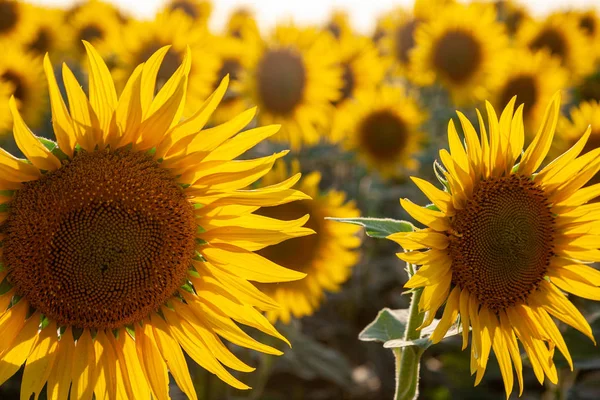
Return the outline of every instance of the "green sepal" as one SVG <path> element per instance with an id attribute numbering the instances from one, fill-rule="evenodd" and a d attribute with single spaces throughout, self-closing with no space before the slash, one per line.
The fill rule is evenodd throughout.
<path id="1" fill-rule="evenodd" d="M 153 147 L 147 151 L 146 154 L 150 155 L 148 156 L 153 156 L 155 155 L 157 150 L 156 147 Z"/>
<path id="2" fill-rule="evenodd" d="M 44 315 L 42 314 L 41 318 L 41 322 L 40 329 L 44 329 L 50 324 L 50 320 Z"/>
<path id="3" fill-rule="evenodd" d="M 436 176 L 438 180 L 445 188 L 450 194 L 451 192 L 448 181 L 446 180 L 445 175 L 447 172 L 440 163 L 436 160 L 435 160 L 433 165 L 433 169 Z"/>
<path id="4" fill-rule="evenodd" d="M 193 203 L 193 208 L 197 210 L 198 209 L 200 209 L 204 207 L 204 204 L 198 203 Z"/>
<path id="5" fill-rule="evenodd" d="M 199 234 L 206 232 L 206 231 L 202 226 L 198 225 L 197 228 L 196 232 Z"/>
<path id="6" fill-rule="evenodd" d="M 9 305 L 9 308 L 13 307 L 20 301 L 22 297 L 16 294 L 13 296 Z"/>
<path id="7" fill-rule="evenodd" d="M 5 212 L 9 211 L 10 207 L 10 204 L 6 203 L 2 204 L 0 204 L 0 212 Z"/>
<path id="8" fill-rule="evenodd" d="M 430 210 L 437 211 L 442 211 L 434 204 L 429 204 L 424 207 Z"/>
<path id="9" fill-rule="evenodd" d="M 8 280 L 8 276 L 4 278 L 0 284 L 0 295 L 3 295 L 7 293 L 12 289 L 12 285 L 10 284 Z"/>
<path id="10" fill-rule="evenodd" d="M 134 339 L 135 339 L 135 329 L 133 325 L 127 325 L 126 324 L 125 329 L 130 336 Z"/>
<path id="11" fill-rule="evenodd" d="M 53 141 L 43 137 L 37 137 L 38 140 L 51 152 L 52 152 L 58 147 L 57 143 Z"/>
<path id="12" fill-rule="evenodd" d="M 189 281 L 187 282 L 181 286 L 181 290 L 182 289 L 192 294 L 195 294 L 195 291 L 192 284 Z"/>
<path id="13" fill-rule="evenodd" d="M 194 255 L 193 260 L 201 262 L 205 262 L 207 261 L 202 254 L 197 251 L 195 253 L 195 257 Z"/>
<path id="14" fill-rule="evenodd" d="M 201 278 L 201 275 L 194 269 L 189 269 L 188 271 L 188 275 L 195 278 Z"/>
<path id="15" fill-rule="evenodd" d="M 410 232 L 414 231 L 414 225 L 409 222 L 401 220 L 397 220 L 386 218 L 337 218 L 327 217 L 324 219 L 357 225 L 364 227 L 367 235 L 374 238 L 386 238 L 393 233 L 402 232 Z"/>
<path id="16" fill-rule="evenodd" d="M 11 190 L 0 190 L 0 195 L 3 196 L 8 197 L 12 197 L 14 195 L 15 191 Z"/>
<path id="17" fill-rule="evenodd" d="M 196 244 L 200 245 L 204 245 L 208 244 L 208 242 L 200 238 L 195 238 L 195 240 Z"/>
<path id="18" fill-rule="evenodd" d="M 190 187 L 192 185 L 188 183 L 179 183 L 178 185 L 184 189 L 186 189 Z"/>
<path id="19" fill-rule="evenodd" d="M 3 263 L 0 262 L 0 272 L 2 272 L 6 270 L 6 269 Z"/>

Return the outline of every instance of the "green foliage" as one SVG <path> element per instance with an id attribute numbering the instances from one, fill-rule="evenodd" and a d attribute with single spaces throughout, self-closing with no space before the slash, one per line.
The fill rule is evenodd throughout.
<path id="1" fill-rule="evenodd" d="M 396 220 L 388 218 L 325 218 L 327 219 L 339 222 L 357 225 L 364 227 L 367 235 L 374 238 L 386 238 L 393 233 L 402 232 L 409 232 L 414 230 L 414 225 L 408 221 Z"/>

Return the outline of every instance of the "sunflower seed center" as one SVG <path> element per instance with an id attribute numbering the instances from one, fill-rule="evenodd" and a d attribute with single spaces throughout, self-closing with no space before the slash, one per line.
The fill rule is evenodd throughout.
<path id="1" fill-rule="evenodd" d="M 27 183 L 17 192 L 11 205 L 9 216 L 2 229 L 5 236 L 2 261 L 8 268 L 10 281 L 19 295 L 27 299 L 32 306 L 59 324 L 84 328 L 113 329 L 142 320 L 165 303 L 183 283 L 195 250 L 196 225 L 192 206 L 168 170 L 161 168 L 149 155 L 124 150 L 81 152 L 58 170 L 47 173 L 38 180 Z"/>
<path id="2" fill-rule="evenodd" d="M 306 81 L 306 72 L 303 60 L 300 55 L 290 49 L 278 49 L 267 51 L 262 58 L 257 67 L 257 88 L 260 99 L 267 111 L 277 114 L 288 114 L 294 111 L 298 105 L 302 102 Z"/>
<path id="3" fill-rule="evenodd" d="M 554 229 L 554 218 L 544 190 L 526 176 L 511 175 L 507 177 L 489 178 L 479 183 L 465 209 L 459 210 L 452 219 L 452 226 L 456 233 L 451 239 L 449 250 L 452 261 L 452 279 L 454 284 L 476 296 L 479 302 L 492 310 L 501 310 L 525 300 L 543 278 L 553 255 Z"/>
<path id="4" fill-rule="evenodd" d="M 406 124 L 399 116 L 389 111 L 384 110 L 377 111 L 367 116 L 361 123 L 359 127 L 361 145 L 365 149 L 367 153 L 378 159 L 389 161 L 395 159 L 403 151 L 407 144 L 408 129 Z"/>
<path id="5" fill-rule="evenodd" d="M 440 74 L 455 84 L 460 84 L 466 82 L 477 73 L 482 62 L 483 55 L 481 45 L 470 33 L 461 31 L 449 31 L 436 42 L 433 52 L 433 65 Z"/>

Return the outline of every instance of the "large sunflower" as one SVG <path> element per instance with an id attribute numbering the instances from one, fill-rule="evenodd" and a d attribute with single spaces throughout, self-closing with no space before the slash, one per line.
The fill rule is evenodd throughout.
<path id="1" fill-rule="evenodd" d="M 544 109 L 552 97 L 554 93 L 567 87 L 569 74 L 560 64 L 558 60 L 554 58 L 545 50 L 540 50 L 533 52 L 528 49 L 512 49 L 506 69 L 502 72 L 500 86 L 494 90 L 492 104 L 497 109 L 503 109 L 510 101 L 512 97 L 517 96 L 517 102 L 524 104 L 523 117 L 527 133 L 531 131 L 540 124 Z"/>
<path id="2" fill-rule="evenodd" d="M 356 97 L 355 101 L 349 103 L 345 111 L 345 118 L 338 118 L 332 136 L 343 139 L 344 147 L 350 151 L 356 151 L 358 155 L 369 167 L 378 170 L 385 178 L 403 174 L 408 170 L 415 170 L 419 164 L 416 158 L 424 140 L 424 133 L 419 129 L 425 118 L 425 114 L 414 99 L 404 94 L 402 90 L 396 87 L 385 86 L 378 90 L 364 93 Z"/>
<path id="3" fill-rule="evenodd" d="M 340 97 L 340 90 L 343 86 L 342 75 L 336 43 L 332 35 L 314 28 L 298 28 L 292 25 L 277 26 L 270 39 L 258 43 L 251 56 L 251 68 L 242 81 L 244 90 L 259 108 L 258 118 L 261 123 L 282 123 L 282 129 L 273 139 L 283 142 L 289 143 L 292 149 L 299 149 L 304 143 L 309 145 L 317 143 L 328 128 L 333 109 L 332 103 Z"/>
<path id="4" fill-rule="evenodd" d="M 262 206 L 274 206 L 309 197 L 292 188 L 300 176 L 258 190 L 242 190 L 265 174 L 285 152 L 258 159 L 232 160 L 279 129 L 275 125 L 237 133 L 255 117 L 253 108 L 222 125 L 209 129 L 202 129 L 226 91 L 226 79 L 191 118 L 180 122 L 191 59 L 189 52 L 171 78 L 154 97 L 155 77 L 169 48 L 162 48 L 136 69 L 118 99 L 108 68 L 93 47 L 85 41 L 90 63 L 89 100 L 67 66 L 62 68 L 69 109 L 63 101 L 48 57 L 44 61 L 50 92 L 56 144 L 39 140 L 26 126 L 12 101 L 15 140 L 28 160 L 17 159 L 4 151 L 0 152 L 2 207 L 2 232 L 0 318 L 0 385 L 24 365 L 21 398 L 37 397 L 46 383 L 49 398 L 66 399 L 77 398 L 168 399 L 169 372 L 186 395 L 196 398 L 184 354 L 237 389 L 249 389 L 223 366 L 246 372 L 254 369 L 236 358 L 220 339 L 266 353 L 281 354 L 278 350 L 253 340 L 234 321 L 285 340 L 258 311 L 276 308 L 276 304 L 247 281 L 268 282 L 297 280 L 305 274 L 280 267 L 253 252 L 266 246 L 313 232 L 302 226 L 307 218 L 285 222 L 252 213 Z"/>
<path id="5" fill-rule="evenodd" d="M 171 46 L 157 75 L 158 88 L 164 85 L 177 68 L 183 59 L 189 46 L 194 56 L 191 68 L 186 96 L 186 108 L 183 115 L 188 116 L 192 114 L 200 107 L 204 100 L 214 89 L 219 67 L 219 61 L 212 52 L 206 51 L 210 40 L 206 27 L 195 23 L 186 13 L 160 13 L 151 21 L 132 21 L 123 28 L 123 36 L 120 40 L 120 45 L 114 46 L 119 62 L 113 73 L 118 87 L 123 87 L 125 83 L 138 64 L 145 60 L 158 49 L 167 45 Z"/>
<path id="6" fill-rule="evenodd" d="M 325 296 L 325 292 L 338 292 L 341 284 L 347 280 L 360 255 L 356 250 L 360 245 L 360 239 L 356 234 L 361 227 L 349 225 L 342 227 L 336 222 L 325 220 L 325 217 L 352 218 L 357 217 L 361 214 L 353 201 L 346 202 L 346 193 L 332 189 L 324 194 L 318 189 L 321 177 L 320 172 L 313 172 L 302 178 L 297 188 L 313 198 L 273 207 L 262 207 L 257 213 L 267 217 L 291 221 L 310 215 L 307 225 L 318 234 L 289 240 L 285 242 L 267 247 L 259 251 L 260 255 L 277 264 L 307 274 L 306 278 L 300 281 L 274 284 L 262 284 L 258 287 L 279 304 L 281 308 L 268 311 L 266 316 L 273 322 L 279 319 L 284 323 L 288 323 L 291 317 L 299 318 L 310 315 L 319 307 Z M 262 179 L 262 185 L 272 185 L 299 171 L 299 163 L 293 162 L 290 173 L 284 162 L 279 161 L 270 173 Z"/>
<path id="7" fill-rule="evenodd" d="M 377 89 L 384 79 L 387 70 L 390 63 L 388 58 L 380 56 L 379 52 L 368 38 L 356 36 L 345 35 L 339 40 L 340 60 L 343 71 L 343 85 L 340 98 L 334 102 L 336 108 L 333 120 L 332 127 L 342 124 L 346 124 L 349 112 L 355 112 L 355 108 L 352 103 L 354 99 L 362 93 L 371 92 Z M 344 137 L 338 135 L 343 132 L 339 129 L 332 128 L 331 140 L 336 143 Z"/>
<path id="8" fill-rule="evenodd" d="M 581 188 L 600 168 L 600 148 L 579 156 L 590 136 L 589 130 L 564 154 L 540 170 L 541 165 L 551 145 L 560 112 L 560 97 L 557 93 L 547 108 L 538 133 L 524 152 L 523 105 L 514 112 L 515 99 L 507 105 L 499 119 L 491 106 L 486 105 L 489 124 L 485 129 L 480 113 L 480 136 L 464 115 L 459 113 L 466 144 L 466 149 L 451 121 L 448 131 L 450 152 L 441 149 L 440 157 L 444 167 L 438 164 L 450 191 L 444 191 L 421 179 L 412 178 L 435 206 L 420 207 L 407 200 L 400 200 L 404 209 L 427 228 L 408 233 L 393 234 L 389 238 L 400 244 L 407 252 L 397 254 L 401 259 L 421 267 L 404 287 L 423 288 L 418 308 L 426 314 L 423 326 L 430 325 L 438 309 L 446 302 L 443 315 L 429 340 L 437 344 L 460 314 L 463 336 L 463 349 L 467 346 L 470 327 L 472 333 L 471 356 L 471 373 L 476 373 L 476 385 L 482 380 L 492 348 L 498 360 L 507 395 L 513 390 L 513 365 L 522 393 L 523 387 L 521 356 L 517 339 L 521 342 L 533 367 L 533 372 L 541 384 L 547 376 L 550 382 L 557 383 L 557 371 L 552 358 L 557 347 L 572 368 L 572 359 L 552 316 L 579 330 L 594 340 L 589 324 L 562 291 L 600 301 L 600 272 L 583 264 L 600 260 L 598 233 L 598 214 L 600 204 L 585 204 L 600 193 L 600 184 Z"/>
<path id="9" fill-rule="evenodd" d="M 519 44 L 534 50 L 546 49 L 554 56 L 558 58 L 563 66 L 568 69 L 573 78 L 578 78 L 590 72 L 594 66 L 593 57 L 590 63 L 590 55 L 594 53 L 590 45 L 590 42 L 579 27 L 577 18 L 574 14 L 556 13 L 548 16 L 545 20 L 539 21 L 533 20 L 525 22 L 522 26 L 517 35 L 517 40 Z"/>
<path id="10" fill-rule="evenodd" d="M 415 46 L 411 53 L 410 76 L 417 84 L 425 86 L 439 82 L 448 90 L 455 103 L 460 104 L 482 99 L 498 84 L 498 72 L 504 68 L 508 39 L 503 26 L 495 20 L 496 16 L 493 5 L 474 4 L 470 5 L 454 4 L 441 9 L 438 16 L 425 23 L 419 25 L 415 33 Z"/>
<path id="11" fill-rule="evenodd" d="M 38 127 L 44 114 L 47 112 L 47 100 L 46 85 L 43 72 L 41 65 L 41 58 L 29 52 L 24 51 L 21 46 L 5 42 L 0 44 L 0 76 L 0 80 L 10 85 L 12 90 L 11 94 L 15 97 L 18 109 L 21 111 L 26 122 L 32 126 Z"/>
<path id="12" fill-rule="evenodd" d="M 212 2 L 208 0 L 170 0 L 163 6 L 163 11 L 168 12 L 181 12 L 187 15 L 197 23 L 202 25 L 206 25 L 212 12 Z"/>

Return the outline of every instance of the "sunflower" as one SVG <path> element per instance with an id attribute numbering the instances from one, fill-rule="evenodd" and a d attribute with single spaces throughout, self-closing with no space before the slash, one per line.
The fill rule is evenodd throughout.
<path id="1" fill-rule="evenodd" d="M 546 105 L 556 92 L 566 88 L 568 84 L 568 72 L 562 67 L 557 59 L 550 56 L 548 52 L 544 50 L 533 52 L 527 49 L 518 48 L 513 50 L 508 62 L 507 67 L 503 72 L 500 85 L 494 92 L 493 106 L 497 109 L 503 109 L 510 101 L 512 97 L 517 96 L 517 101 L 524 104 L 523 117 L 527 133 L 539 125 Z"/>
<path id="2" fill-rule="evenodd" d="M 133 21 L 126 25 L 118 46 L 114 46 L 119 62 L 113 74 L 118 87 L 123 87 L 137 65 L 145 60 L 158 49 L 167 45 L 171 45 L 157 76 L 158 88 L 165 84 L 184 58 L 188 45 L 194 55 L 193 63 L 189 75 L 189 81 L 186 97 L 186 108 L 184 112 L 184 116 L 192 115 L 202 104 L 204 99 L 212 92 L 219 69 L 219 63 L 217 59 L 208 49 L 207 45 L 210 41 L 209 34 L 205 26 L 195 23 L 186 13 L 159 13 L 153 21 Z"/>
<path id="3" fill-rule="evenodd" d="M 596 56 L 600 58 L 600 18 L 596 10 L 592 9 L 587 9 L 589 10 L 575 11 L 572 12 L 576 17 L 578 21 L 578 25 L 580 29 L 589 39 L 593 47 L 596 51 Z"/>
<path id="4" fill-rule="evenodd" d="M 340 225 L 324 217 L 353 218 L 361 215 L 353 201 L 346 202 L 346 193 L 332 189 L 324 194 L 319 190 L 320 172 L 312 172 L 304 177 L 298 184 L 298 189 L 311 196 L 312 200 L 305 200 L 272 207 L 261 208 L 257 213 L 266 217 L 292 221 L 310 215 L 307 225 L 318 234 L 294 239 L 262 249 L 258 253 L 267 259 L 281 266 L 308 274 L 306 278 L 300 281 L 275 284 L 260 284 L 259 289 L 272 298 L 280 305 L 280 309 L 267 311 L 267 317 L 273 322 L 280 320 L 287 325 L 292 317 L 299 318 L 313 314 L 324 300 L 325 292 L 338 292 L 341 284 L 347 280 L 360 255 L 356 250 L 361 242 L 356 234 L 361 227 L 349 225 L 340 230 Z M 262 184 L 271 185 L 299 172 L 299 165 L 297 161 L 292 164 L 290 173 L 284 162 L 279 161 L 270 173 L 263 178 Z"/>
<path id="5" fill-rule="evenodd" d="M 191 118 L 180 122 L 191 59 L 189 51 L 171 78 L 154 97 L 154 79 L 169 48 L 161 48 L 135 70 L 118 99 L 108 68 L 94 48 L 85 41 L 90 67 L 89 101 L 67 65 L 62 68 L 69 109 L 63 101 L 48 57 L 43 61 L 49 84 L 56 144 L 39 140 L 28 128 L 11 100 L 15 140 L 28 160 L 17 159 L 4 151 L 0 152 L 2 211 L 0 350 L 0 385 L 25 364 L 21 397 L 38 396 L 46 382 L 49 399 L 68 399 L 78 398 L 161 399 L 168 398 L 169 372 L 188 398 L 196 398 L 184 354 L 232 386 L 241 389 L 249 389 L 224 367 L 247 372 L 254 370 L 234 356 L 222 340 L 274 355 L 281 352 L 254 340 L 233 321 L 250 326 L 286 341 L 258 311 L 275 309 L 276 304 L 247 281 L 270 282 L 297 280 L 305 274 L 280 267 L 253 252 L 266 246 L 313 232 L 302 226 L 307 218 L 286 222 L 253 213 L 262 206 L 274 206 L 309 197 L 292 188 L 300 176 L 257 190 L 242 190 L 265 174 L 285 152 L 262 158 L 239 161 L 232 160 L 276 131 L 277 125 L 237 133 L 254 118 L 255 109 L 248 110 L 227 123 L 210 129 L 202 129 L 226 91 L 226 79 Z"/>
<path id="6" fill-rule="evenodd" d="M 91 0 L 86 2 L 78 4 L 70 10 L 65 13 L 65 20 L 67 25 L 71 30 L 70 39 L 71 37 L 70 50 L 74 57 L 84 59 L 86 54 L 84 48 L 81 44 L 82 40 L 92 43 L 99 52 L 107 57 L 112 54 L 116 46 L 123 38 L 121 31 L 123 21 L 115 8 L 110 4 L 97 0 Z"/>
<path id="7" fill-rule="evenodd" d="M 468 5 L 455 4 L 442 8 L 438 16 L 426 23 L 420 24 L 415 33 L 415 48 L 411 51 L 410 77 L 417 84 L 425 86 L 439 82 L 448 90 L 454 102 L 460 105 L 475 100 L 480 100 L 487 95 L 487 91 L 498 85 L 497 75 L 503 68 L 506 58 L 506 51 L 508 40 L 503 25 L 497 22 L 493 5 L 472 4 Z"/>
<path id="8" fill-rule="evenodd" d="M 259 108 L 258 118 L 261 123 L 282 123 L 282 129 L 273 139 L 278 141 L 289 143 L 292 150 L 297 150 L 304 144 L 311 145 L 317 143 L 321 137 L 321 132 L 327 131 L 333 110 L 332 103 L 340 97 L 340 90 L 343 86 L 342 75 L 336 43 L 332 35 L 314 28 L 298 28 L 292 25 L 277 26 L 271 38 L 257 43 L 250 56 L 250 70 L 243 80 L 244 91 Z"/>
<path id="9" fill-rule="evenodd" d="M 70 36 L 72 32 L 64 23 L 64 14 L 63 10 L 31 5 L 27 5 L 27 13 L 30 19 L 33 33 L 30 38 L 23 42 L 24 47 L 29 51 L 38 55 L 42 56 L 47 53 L 53 55 L 61 52 L 67 49 L 72 38 Z"/>
<path id="10" fill-rule="evenodd" d="M 8 133 L 11 127 L 12 119 L 11 120 L 8 104 L 13 91 L 13 85 L 0 79 L 0 137 L 4 137 L 6 133 Z"/>
<path id="11" fill-rule="evenodd" d="M 600 272 L 583 264 L 600 260 L 597 231 L 599 204 L 585 204 L 600 193 L 600 184 L 581 188 L 600 168 L 600 148 L 578 157 L 590 137 L 589 129 L 568 151 L 538 171 L 551 145 L 560 112 L 561 96 L 557 93 L 552 99 L 544 115 L 541 126 L 531 144 L 523 153 L 524 133 L 522 104 L 514 113 L 515 98 L 508 104 L 499 118 L 490 104 L 486 104 L 489 125 L 486 131 L 479 113 L 480 137 L 465 115 L 458 113 L 465 136 L 466 150 L 451 120 L 448 128 L 449 152 L 441 149 L 440 157 L 444 167 L 437 165 L 449 190 L 443 191 L 418 177 L 412 179 L 435 206 L 421 207 L 405 199 L 401 200 L 403 208 L 414 218 L 428 227 L 414 232 L 393 234 L 389 238 L 402 246 L 407 252 L 397 254 L 401 259 L 421 266 L 404 287 L 413 289 L 422 288 L 418 308 L 426 313 L 422 327 L 430 325 L 438 309 L 446 302 L 442 318 L 429 339 L 437 344 L 460 314 L 464 350 L 468 343 L 469 327 L 472 333 L 471 356 L 471 374 L 476 373 L 476 385 L 482 380 L 492 348 L 496 355 L 508 397 L 513 387 L 513 365 L 516 371 L 521 393 L 523 389 L 522 364 L 517 337 L 525 350 L 540 384 L 547 377 L 550 382 L 557 383 L 557 371 L 552 359 L 557 347 L 572 368 L 572 359 L 552 316 L 577 329 L 594 340 L 589 324 L 562 291 L 585 298 L 600 300 Z"/>
<path id="12" fill-rule="evenodd" d="M 414 5 L 411 11 L 403 8 L 399 8 L 389 14 L 388 18 L 382 19 L 381 25 L 385 32 L 381 41 L 381 45 L 383 49 L 382 53 L 392 56 L 394 62 L 393 75 L 403 76 L 407 74 L 410 60 L 410 54 L 415 46 L 415 32 L 417 27 L 422 23 L 430 20 L 434 18 L 446 7 L 453 3 L 452 1 L 438 0 L 417 0 Z"/>
<path id="13" fill-rule="evenodd" d="M 353 30 L 349 15 L 346 11 L 340 10 L 336 10 L 332 12 L 332 13 L 327 24 L 325 25 L 324 29 L 331 33 L 335 38 L 339 40 L 344 38 L 347 36 L 353 36 Z"/>
<path id="14" fill-rule="evenodd" d="M 512 36 L 514 36 L 524 22 L 532 19 L 532 18 L 527 8 L 523 5 L 518 3 L 513 0 L 500 0 L 495 2 L 498 17 L 505 26 L 508 33 Z"/>
<path id="15" fill-rule="evenodd" d="M 42 118 L 47 111 L 47 101 L 46 86 L 43 71 L 41 65 L 41 58 L 29 52 L 24 51 L 21 46 L 5 42 L 0 44 L 0 76 L 0 81 L 8 84 L 11 88 L 11 94 L 15 97 L 18 109 L 22 112 L 24 118 L 27 123 L 34 127 L 38 127 L 40 125 Z"/>
<path id="16" fill-rule="evenodd" d="M 359 94 L 354 102 L 350 103 L 345 111 L 346 119 L 338 118 L 332 136 L 344 138 L 343 143 L 347 150 L 357 152 L 359 157 L 371 168 L 378 170 L 383 176 L 387 178 L 402 174 L 406 170 L 415 170 L 419 164 L 416 157 L 424 140 L 424 135 L 421 131 L 420 127 L 425 118 L 425 114 L 420 108 L 414 99 L 404 94 L 402 90 L 396 87 L 384 86 L 378 90 Z"/>
<path id="17" fill-rule="evenodd" d="M 594 63 L 590 61 L 590 54 L 594 53 L 587 38 L 579 27 L 577 18 L 575 15 L 563 13 L 550 14 L 544 21 L 529 21 L 525 22 L 517 34 L 517 40 L 519 44 L 532 50 L 546 49 L 554 56 L 558 58 L 563 66 L 568 69 L 573 78 L 579 78 L 589 73 L 593 69 Z"/>
<path id="18" fill-rule="evenodd" d="M 212 116 L 212 122 L 217 123 L 223 123 L 246 109 L 247 101 L 240 93 L 239 81 L 241 76 L 248 68 L 248 47 L 247 42 L 233 36 L 219 36 L 211 39 L 209 52 L 218 59 L 218 71 L 215 75 L 213 83 L 215 89 L 224 77 L 228 75 L 230 80 L 230 84 L 227 92 L 219 107 Z"/>
<path id="19" fill-rule="evenodd" d="M 246 8 L 238 8 L 231 13 L 227 21 L 225 31 L 226 35 L 232 36 L 243 40 L 250 39 L 255 40 L 260 37 L 259 29 L 256 20 L 252 11 Z"/>
<path id="20" fill-rule="evenodd" d="M 372 92 L 377 89 L 384 79 L 389 65 L 389 58 L 380 56 L 377 49 L 367 37 L 345 35 L 339 40 L 340 61 L 343 71 L 343 86 L 341 92 L 341 97 L 334 102 L 336 109 L 332 125 L 334 127 L 341 124 L 346 124 L 349 112 L 355 112 L 355 108 L 352 103 L 354 98 L 365 92 Z M 332 128 L 332 134 L 330 138 L 332 142 L 339 142 L 343 137 L 338 135 L 343 133 L 341 129 Z"/>
<path id="21" fill-rule="evenodd" d="M 33 33 L 30 20 L 29 19 L 26 11 L 27 5 L 17 0 L 0 0 L 0 40 L 21 42 L 32 37 Z"/>
<path id="22" fill-rule="evenodd" d="M 197 23 L 204 25 L 206 25 L 212 12 L 212 3 L 208 0 L 169 0 L 163 7 L 163 12 L 182 12 L 192 18 Z"/>
<path id="23" fill-rule="evenodd" d="M 578 132 L 584 131 L 589 125 L 591 128 L 591 133 L 587 143 L 582 152 L 583 154 L 600 147 L 600 102 L 596 100 L 582 102 L 582 103 L 570 109 L 569 117 L 563 116 L 560 118 L 557 131 L 558 135 L 554 149 L 558 152 L 564 151 L 578 141 Z"/>

